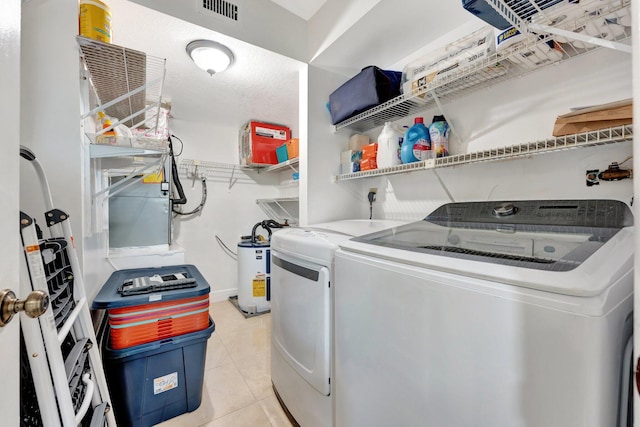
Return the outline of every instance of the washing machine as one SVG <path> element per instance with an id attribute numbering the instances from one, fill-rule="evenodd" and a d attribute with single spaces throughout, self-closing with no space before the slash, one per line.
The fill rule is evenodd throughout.
<path id="1" fill-rule="evenodd" d="M 585 427 L 626 426 L 630 388 L 633 293 L 633 223 L 630 209 L 623 202 L 608 200 L 515 201 L 452 203 L 442 206 L 421 221 L 341 242 L 335 257 L 336 272 L 335 303 L 335 418 L 337 427 L 363 426 L 550 427 Z"/>
<path id="2" fill-rule="evenodd" d="M 276 231 L 271 238 L 271 307 L 272 338 L 271 355 L 271 375 L 274 390 L 281 404 L 293 422 L 305 427 L 324 427 L 333 425 L 333 391 L 332 346 L 333 324 L 334 255 L 339 243 L 352 237 L 398 226 L 407 223 L 398 221 L 364 220 L 347 220 L 321 224 L 303 228 L 288 228 Z"/>

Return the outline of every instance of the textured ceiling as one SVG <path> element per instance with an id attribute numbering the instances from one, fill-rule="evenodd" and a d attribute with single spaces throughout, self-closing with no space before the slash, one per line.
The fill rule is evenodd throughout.
<path id="1" fill-rule="evenodd" d="M 172 115 L 175 119 L 238 128 L 250 118 L 281 123 L 298 123 L 298 73 L 301 63 L 283 56 L 164 14 L 125 0 L 110 0 L 109 4 L 113 18 L 113 43 L 119 45 L 142 51 L 149 55 L 166 59 L 166 77 L 163 94 L 172 102 Z M 227 71 L 211 76 L 196 67 L 186 53 L 185 46 L 194 39 L 210 39 L 224 44 L 234 52 L 235 62 Z"/>

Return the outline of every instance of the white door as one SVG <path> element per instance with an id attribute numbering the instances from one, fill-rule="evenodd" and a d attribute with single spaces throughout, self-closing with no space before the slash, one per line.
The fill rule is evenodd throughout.
<path id="1" fill-rule="evenodd" d="M 17 182 L 19 174 L 20 114 L 20 34 L 21 0 L 3 0 L 0 16 L 0 92 L 2 99 L 0 103 L 0 129 L 2 129 L 2 167 L 0 167 L 0 198 L 3 207 L 0 211 L 0 234 L 2 241 L 0 248 L 0 268 L 2 279 L 0 289 L 8 288 L 13 290 L 19 298 L 25 296 L 20 294 L 18 274 L 19 256 L 19 186 Z M 5 327 L 0 328 L 0 359 L 3 371 L 0 393 L 0 414 L 2 414 L 2 425 L 19 426 L 19 327 L 18 316 L 14 316 L 14 320 Z"/>

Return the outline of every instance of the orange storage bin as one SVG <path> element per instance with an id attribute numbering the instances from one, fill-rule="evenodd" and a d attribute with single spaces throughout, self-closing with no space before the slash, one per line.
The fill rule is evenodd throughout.
<path id="1" fill-rule="evenodd" d="M 171 301 L 146 304 L 108 310 L 110 333 L 110 348 L 115 349 L 122 349 L 205 329 L 209 326 L 209 294 L 200 296 Z"/>
<path id="2" fill-rule="evenodd" d="M 288 140 L 286 144 L 287 148 L 288 158 L 291 159 L 299 157 L 299 139 L 297 138 L 292 138 Z"/>

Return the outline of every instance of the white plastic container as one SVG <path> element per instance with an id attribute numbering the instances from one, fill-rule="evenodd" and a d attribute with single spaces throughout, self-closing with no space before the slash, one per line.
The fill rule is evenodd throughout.
<path id="1" fill-rule="evenodd" d="M 386 122 L 381 133 L 378 137 L 378 149 L 376 159 L 378 168 L 384 168 L 402 164 L 401 163 L 400 154 L 400 149 L 403 139 L 403 133 L 399 131 L 388 122 Z"/>

